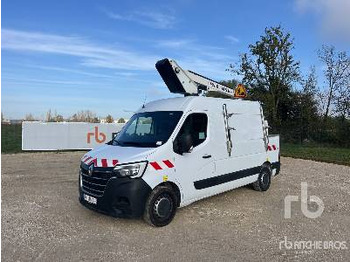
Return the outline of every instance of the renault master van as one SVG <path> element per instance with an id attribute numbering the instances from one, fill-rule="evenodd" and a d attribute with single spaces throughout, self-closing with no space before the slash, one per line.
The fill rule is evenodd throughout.
<path id="1" fill-rule="evenodd" d="M 234 99 L 213 98 L 195 95 L 186 96 L 155 101 L 146 104 L 137 111 L 112 141 L 85 154 L 81 159 L 79 179 L 79 197 L 81 204 L 93 210 L 117 217 L 143 217 L 145 221 L 154 226 L 165 226 L 171 222 L 178 208 L 186 206 L 196 201 L 239 187 L 250 185 L 257 191 L 265 191 L 269 189 L 273 177 L 280 172 L 279 135 L 268 135 L 268 127 L 259 102 Z"/>

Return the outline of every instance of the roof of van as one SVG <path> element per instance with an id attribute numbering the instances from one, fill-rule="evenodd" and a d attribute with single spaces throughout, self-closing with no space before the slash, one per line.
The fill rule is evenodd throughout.
<path id="1" fill-rule="evenodd" d="M 140 112 L 165 111 L 186 111 L 196 109 L 202 109 L 204 110 L 212 106 L 216 106 L 220 105 L 220 110 L 223 103 L 229 106 L 233 106 L 241 108 L 241 109 L 246 108 L 254 108 L 256 109 L 261 108 L 259 102 L 255 101 L 236 99 L 227 99 L 217 98 L 198 96 L 185 96 L 187 97 L 182 97 L 163 99 L 150 102 L 144 105 L 145 106 L 141 108 L 137 111 Z"/>

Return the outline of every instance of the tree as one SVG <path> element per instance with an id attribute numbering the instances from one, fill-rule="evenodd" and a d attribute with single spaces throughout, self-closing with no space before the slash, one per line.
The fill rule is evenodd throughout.
<path id="1" fill-rule="evenodd" d="M 235 89 L 238 83 L 238 81 L 234 79 L 230 80 L 224 80 L 219 82 L 219 83 L 232 89 Z M 210 91 L 206 93 L 206 97 L 210 97 L 223 98 L 230 98 L 227 95 L 212 91 Z"/>
<path id="2" fill-rule="evenodd" d="M 273 127 L 279 128 L 281 124 L 281 118 L 279 112 L 281 104 L 288 94 L 291 88 L 292 84 L 300 79 L 299 74 L 299 62 L 295 61 L 291 53 L 294 47 L 293 40 L 289 32 L 285 32 L 280 26 L 265 28 L 265 34 L 261 36 L 259 40 L 254 44 L 249 45 L 249 53 L 245 53 L 240 56 L 240 61 L 238 67 L 231 65 L 231 71 L 239 75 L 244 76 L 242 80 L 245 85 L 249 86 L 251 91 L 261 98 L 262 98 L 269 115 Z"/>
<path id="3" fill-rule="evenodd" d="M 50 108 L 46 114 L 46 119 L 45 117 L 46 122 L 54 122 L 54 119 Z"/>
<path id="4" fill-rule="evenodd" d="M 219 83 L 232 89 L 235 89 L 236 87 L 239 83 L 239 81 L 235 79 L 231 79 L 233 80 L 224 80 L 219 82 Z"/>
<path id="5" fill-rule="evenodd" d="M 46 117 L 45 118 L 46 122 L 63 122 L 64 120 L 63 116 L 59 114 L 58 115 L 56 109 L 54 113 L 53 114 L 50 108 L 46 114 Z"/>
<path id="6" fill-rule="evenodd" d="M 55 122 L 63 122 L 64 120 L 63 116 L 59 114 L 55 116 L 54 119 Z"/>
<path id="7" fill-rule="evenodd" d="M 89 110 L 81 110 L 74 114 L 70 117 L 70 121 L 75 122 L 83 122 L 98 123 L 99 121 L 99 120 L 96 116 L 96 114 Z"/>
<path id="8" fill-rule="evenodd" d="M 99 123 L 100 121 L 100 119 L 99 118 L 95 116 L 96 117 L 93 117 L 90 121 L 90 122 L 95 123 Z"/>
<path id="9" fill-rule="evenodd" d="M 319 116 L 318 115 L 318 109 L 317 94 L 319 91 L 317 85 L 317 79 L 316 70 L 314 66 L 310 67 L 310 72 L 302 82 L 302 91 L 298 93 L 298 102 L 300 106 L 299 117 L 299 130 L 300 130 L 299 134 L 300 142 L 304 141 L 304 139 L 309 139 L 313 137 L 318 131 L 317 129 Z"/>
<path id="10" fill-rule="evenodd" d="M 125 119 L 123 118 L 119 118 L 118 121 L 118 123 L 125 123 Z"/>
<path id="11" fill-rule="evenodd" d="M 106 118 L 106 123 L 113 123 L 114 119 L 113 118 L 109 113 Z"/>
<path id="12" fill-rule="evenodd" d="M 343 122 L 346 118 L 349 118 L 350 116 L 350 81 L 347 81 L 349 82 L 345 85 L 340 87 L 336 96 L 336 103 L 335 101 L 337 111 L 339 114 Z"/>
<path id="13" fill-rule="evenodd" d="M 336 52 L 335 47 L 323 45 L 321 49 L 318 50 L 318 55 L 320 60 L 324 63 L 326 67 L 324 71 L 324 75 L 326 79 L 327 90 L 326 94 L 322 96 L 325 106 L 324 118 L 326 119 L 330 113 L 332 104 L 336 107 L 336 109 L 341 115 L 345 116 L 349 114 L 349 97 L 350 70 L 350 59 L 345 52 Z"/>
<path id="14" fill-rule="evenodd" d="M 303 93 L 307 94 L 311 96 L 315 99 L 316 99 L 315 97 L 318 91 L 317 84 L 318 86 L 318 84 L 315 65 L 310 67 L 310 71 L 309 73 L 303 81 Z"/>
<path id="15" fill-rule="evenodd" d="M 35 121 L 35 119 L 31 113 L 27 114 L 26 113 L 25 120 L 28 121 Z"/>

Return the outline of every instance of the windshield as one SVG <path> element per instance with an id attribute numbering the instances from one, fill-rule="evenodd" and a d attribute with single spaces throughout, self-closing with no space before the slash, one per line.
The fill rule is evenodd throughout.
<path id="1" fill-rule="evenodd" d="M 166 142 L 169 138 L 177 124 L 179 120 L 182 115 L 182 111 L 159 111 L 155 112 L 148 112 L 135 114 L 128 122 L 121 131 L 115 138 L 112 142 L 112 145 L 126 146 L 139 147 L 155 147 L 160 146 Z"/>

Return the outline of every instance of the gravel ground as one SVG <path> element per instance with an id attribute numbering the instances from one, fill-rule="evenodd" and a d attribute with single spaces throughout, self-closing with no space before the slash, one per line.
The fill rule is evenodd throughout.
<path id="1" fill-rule="evenodd" d="M 173 222 L 168 226 L 161 228 L 152 228 L 141 220 L 117 219 L 91 211 L 80 205 L 78 201 L 78 187 L 77 178 L 79 162 L 82 152 L 68 152 L 64 153 L 37 153 L 9 155 L 2 155 L 2 232 L 1 260 L 6 261 L 120 261 L 128 260 L 139 261 L 185 261 L 224 261 L 241 260 L 295 261 L 299 260 L 316 261 L 350 261 L 350 167 L 290 158 L 282 158 L 282 172 L 273 180 L 270 190 L 263 193 L 254 191 L 247 187 L 241 188 L 206 199 L 179 210 Z M 324 213 L 316 219 L 307 218 L 301 211 L 300 202 L 292 203 L 292 218 L 284 219 L 284 198 L 288 195 L 300 195 L 301 182 L 308 182 L 308 195 L 318 196 L 324 203 Z M 299 241 L 310 241 L 303 245 L 312 249 L 290 249 L 291 242 L 302 245 Z M 332 240 L 334 248 L 320 249 L 320 245 L 329 244 Z M 309 245 L 317 241 L 325 241 L 319 243 L 316 249 Z M 316 205 L 309 205 L 310 210 L 315 210 Z"/>

